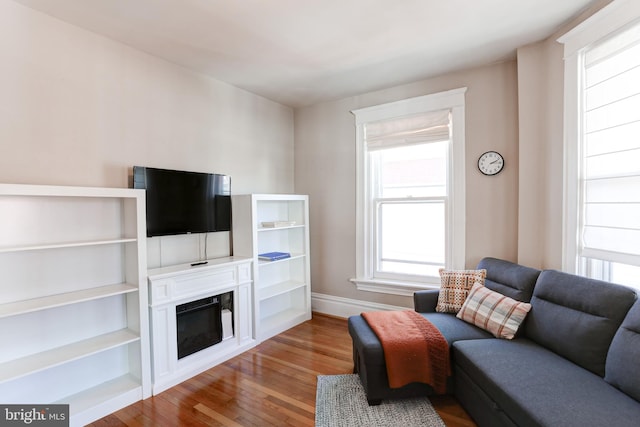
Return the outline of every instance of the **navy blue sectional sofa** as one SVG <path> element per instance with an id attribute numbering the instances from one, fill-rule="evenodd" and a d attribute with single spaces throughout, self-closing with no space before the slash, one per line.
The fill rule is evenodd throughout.
<path id="1" fill-rule="evenodd" d="M 499 259 L 484 258 L 477 267 L 487 269 L 486 287 L 520 301 L 529 302 L 532 308 L 514 340 L 497 339 L 487 332 L 463 321 L 451 314 L 435 312 L 439 291 L 419 291 L 414 296 L 415 309 L 437 326 L 451 347 L 452 371 L 448 387 L 479 426 L 497 427 L 502 426 L 640 426 L 640 303 L 634 290 L 626 287 L 551 270 L 541 271 Z M 361 316 L 351 316 L 348 322 L 349 331 L 353 339 L 354 369 L 360 376 L 370 404 L 377 404 L 380 400 L 434 394 L 427 384 L 411 384 L 399 389 L 389 389 L 382 349 L 378 340 Z"/>

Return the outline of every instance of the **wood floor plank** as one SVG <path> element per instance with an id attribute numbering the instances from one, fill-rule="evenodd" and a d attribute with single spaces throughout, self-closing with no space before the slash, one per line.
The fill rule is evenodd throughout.
<path id="1" fill-rule="evenodd" d="M 311 414 L 315 414 L 315 405 L 309 405 L 292 396 L 279 392 L 269 387 L 265 387 L 254 381 L 248 379 L 244 379 L 242 384 L 257 390 L 261 391 L 266 394 L 274 397 L 278 399 L 291 404 L 309 412 Z"/>
<path id="2" fill-rule="evenodd" d="M 314 313 L 312 319 L 264 342 L 252 349 L 146 400 L 136 403 L 91 424 L 97 427 L 156 427 L 195 426 L 250 427 L 287 426 L 298 427 L 313 426 L 315 419 L 315 395 L 318 375 L 331 375 L 351 373 L 353 368 L 351 340 L 347 330 L 346 320 Z M 475 427 L 473 421 L 452 396 L 434 396 L 430 400 L 448 427 Z"/>
<path id="3" fill-rule="evenodd" d="M 214 420 L 220 422 L 223 426 L 228 427 L 243 427 L 243 425 L 238 423 L 233 420 L 228 418 L 216 411 L 200 403 L 199 403 L 194 406 L 196 410 L 201 412 Z"/>

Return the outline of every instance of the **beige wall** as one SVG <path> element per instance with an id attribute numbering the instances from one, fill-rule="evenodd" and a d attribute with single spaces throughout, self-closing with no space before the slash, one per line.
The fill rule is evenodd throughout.
<path id="1" fill-rule="evenodd" d="M 518 235 L 518 262 L 537 268 L 549 268 L 560 269 L 562 265 L 562 219 L 563 197 L 563 65 L 562 46 L 553 39 L 518 49 L 519 136 L 520 146 L 519 212 Z"/>
<path id="2" fill-rule="evenodd" d="M 567 23 L 554 34 L 541 42 L 522 47 L 517 52 L 519 123 L 519 153 L 518 230 L 518 262 L 537 268 L 561 269 L 563 264 L 563 230 L 564 134 L 563 118 L 564 76 L 563 46 L 556 39 L 607 5 L 612 0 L 599 0 L 573 20 Z"/>
<path id="3" fill-rule="evenodd" d="M 2 1 L 0 5 L 0 182 L 69 185 L 127 187 L 129 170 L 134 164 L 228 174 L 232 176 L 233 192 L 293 192 L 293 111 L 289 108 L 146 54 L 116 42 L 70 25 L 10 1 Z"/>
<path id="4" fill-rule="evenodd" d="M 355 134 L 354 119 L 351 110 L 411 97 L 434 93 L 466 86 L 466 206 L 467 229 L 466 261 L 467 267 L 474 267 L 483 256 L 492 256 L 517 261 L 518 203 L 518 139 L 517 70 L 515 61 L 509 61 L 332 102 L 324 103 L 296 110 L 295 125 L 296 192 L 310 194 L 312 258 L 312 287 L 314 292 L 353 299 L 397 305 L 411 306 L 410 298 L 358 291 L 348 280 L 355 276 Z M 506 167 L 502 173 L 494 177 L 484 177 L 477 169 L 477 156 L 488 150 L 496 150 L 504 154 Z"/>
<path id="5" fill-rule="evenodd" d="M 233 193 L 294 192 L 310 194 L 313 292 L 382 303 L 411 306 L 408 298 L 359 291 L 347 280 L 355 276 L 355 130 L 350 110 L 466 86 L 466 167 L 467 267 L 473 267 L 484 256 L 495 256 L 538 267 L 557 268 L 561 267 L 562 159 L 562 48 L 554 38 L 518 50 L 518 59 L 304 108 L 294 112 L 289 108 L 67 24 L 10 1 L 0 3 L 0 182 L 126 187 L 129 170 L 133 164 L 224 173 L 233 176 Z M 499 150 L 505 157 L 506 169 L 496 177 L 484 177 L 476 170 L 477 157 L 486 150 Z M 603 0 L 573 25 L 610 1 Z M 183 253 L 182 242 L 171 246 Z M 150 255 L 157 251 L 157 245 L 149 245 Z"/>

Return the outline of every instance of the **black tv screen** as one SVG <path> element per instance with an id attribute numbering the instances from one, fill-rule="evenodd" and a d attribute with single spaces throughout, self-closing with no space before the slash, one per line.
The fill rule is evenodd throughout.
<path id="1" fill-rule="evenodd" d="M 133 187 L 146 190 L 147 237 L 152 237 L 156 236 L 223 231 L 229 231 L 231 227 L 231 206 L 230 177 L 225 175 L 217 174 L 161 169 L 138 166 L 133 167 Z"/>

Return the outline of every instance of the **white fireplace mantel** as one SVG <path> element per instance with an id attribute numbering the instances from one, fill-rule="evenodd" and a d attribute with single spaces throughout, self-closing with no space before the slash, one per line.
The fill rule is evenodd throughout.
<path id="1" fill-rule="evenodd" d="M 252 304 L 253 296 L 252 259 L 243 257 L 227 257 L 209 260 L 205 264 L 196 265 L 186 264 L 150 270 L 148 278 L 152 352 L 152 365 L 153 395 L 157 394 L 241 353 L 253 347 L 256 343 L 253 332 L 253 315 Z M 210 347 L 180 359 L 177 355 L 176 326 L 176 305 L 227 292 L 233 292 L 233 319 L 234 329 L 232 337 Z"/>

